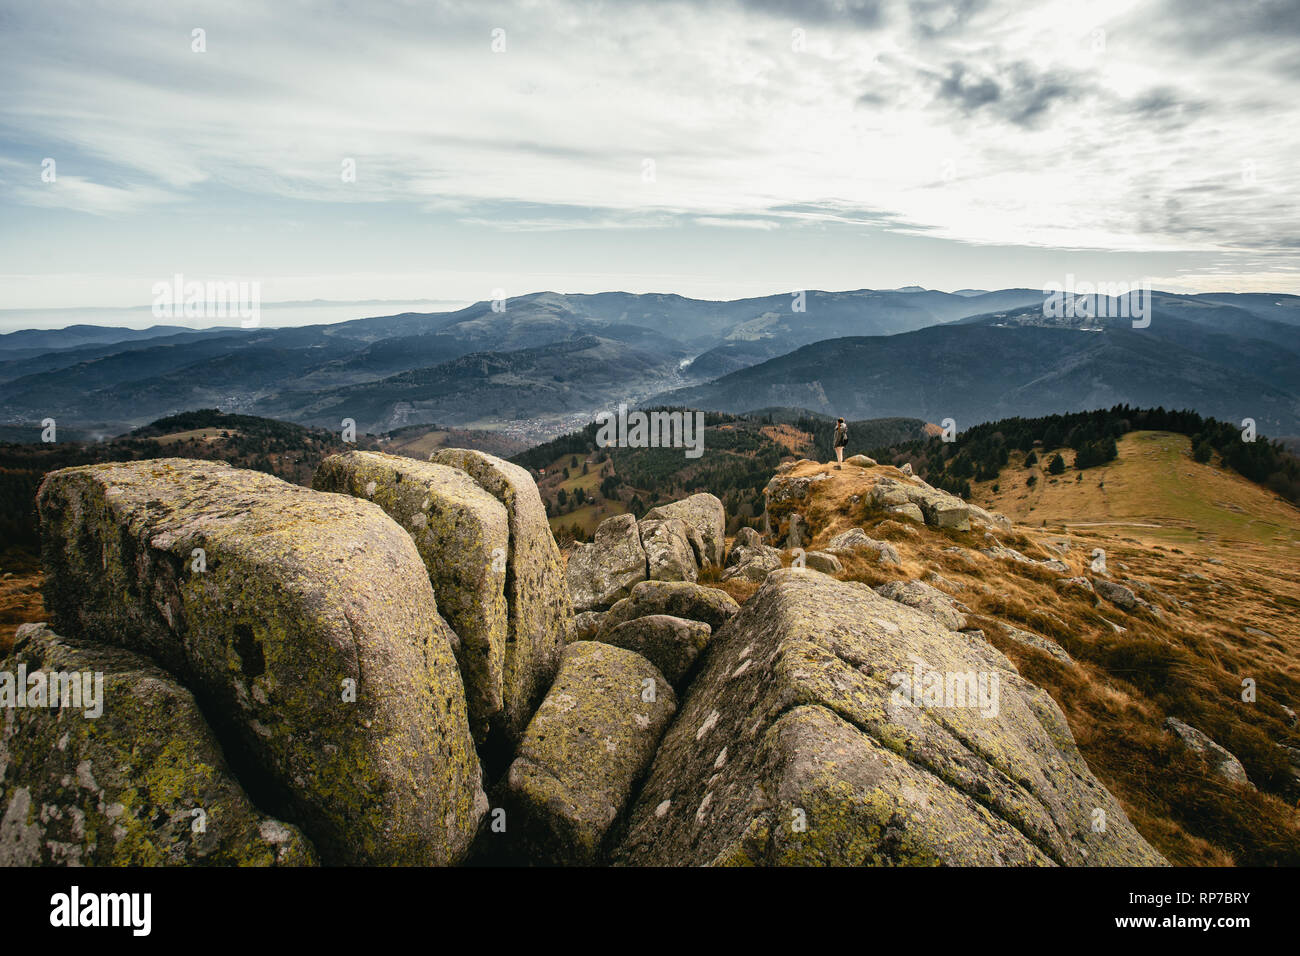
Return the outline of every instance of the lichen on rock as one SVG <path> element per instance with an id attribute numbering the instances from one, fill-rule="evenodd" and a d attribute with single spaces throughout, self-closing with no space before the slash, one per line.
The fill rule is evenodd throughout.
<path id="1" fill-rule="evenodd" d="M 21 664 L 30 672 L 102 675 L 101 714 L 65 707 L 0 707 L 0 746 L 8 757 L 0 767 L 0 866 L 54 865 L 133 866 L 287 866 L 316 864 L 316 851 L 298 828 L 260 813 L 236 780 L 215 737 L 191 693 L 143 657 L 118 648 L 69 642 L 42 625 L 20 626 L 11 657 L 0 662 L 0 671 L 14 673 Z"/>
<path id="2" fill-rule="evenodd" d="M 437 613 L 428 575 L 412 541 L 378 506 L 355 498 L 311 491 L 260 473 L 185 458 L 67 468 L 47 475 L 38 495 L 47 604 L 58 632 L 135 651 L 152 659 L 200 697 L 223 745 L 259 771 L 289 819 L 301 826 L 326 863 L 453 863 L 464 856 L 486 806 L 450 630 Z"/>
<path id="3" fill-rule="evenodd" d="M 480 744 L 486 737 L 491 723 L 503 709 L 508 612 L 505 591 L 509 531 L 506 507 L 463 472 L 444 465 L 374 452 L 354 451 L 324 459 L 314 475 L 312 486 L 319 491 L 340 493 L 375 502 L 410 535 L 428 572 L 438 609 L 457 636 L 456 655 L 464 681 L 471 729 Z"/>

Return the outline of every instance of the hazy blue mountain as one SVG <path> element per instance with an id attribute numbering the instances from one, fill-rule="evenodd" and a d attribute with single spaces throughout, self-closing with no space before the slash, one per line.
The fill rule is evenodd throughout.
<path id="1" fill-rule="evenodd" d="M 182 333 L 193 333 L 197 330 L 179 326 L 156 325 L 146 329 L 136 329 L 78 324 L 56 329 L 39 329 L 21 330 L 0 334 L 0 354 L 8 358 L 8 353 L 24 353 L 32 355 L 44 352 L 90 345 L 106 345 L 121 342 L 137 342 Z"/>
<path id="2" fill-rule="evenodd" d="M 410 312 L 304 327 L 212 330 L 193 332 L 78 329 L 10 334 L 8 340 L 60 346 L 57 350 L 19 358 L 17 351 L 0 352 L 0 423 L 23 424 L 49 416 L 64 422 L 127 427 L 190 408 L 217 405 L 231 412 L 273 406 L 295 415 L 303 394 L 336 390 L 442 365 L 470 353 L 522 352 L 591 335 L 631 350 L 638 369 L 631 380 L 655 389 L 705 381 L 817 340 L 851 334 L 884 334 L 921 328 L 979 312 L 1039 301 L 1042 293 L 1017 289 L 965 297 L 927 290 L 831 292 L 813 291 L 802 296 L 803 311 L 793 312 L 795 298 L 786 294 L 722 302 L 689 299 L 678 295 L 611 293 L 572 295 L 544 292 L 507 299 L 503 306 L 487 301 L 449 312 Z M 555 352 L 545 374 L 570 378 L 584 369 L 551 367 L 555 363 L 586 361 L 580 350 Z M 588 390 L 584 399 L 599 403 L 626 398 L 629 390 L 612 379 L 604 391 Z M 295 393 L 293 400 L 272 401 L 278 392 Z M 456 423 L 456 418 L 434 415 L 437 420 Z M 105 341 L 86 344 L 98 332 Z"/>
<path id="3" fill-rule="evenodd" d="M 541 292 L 446 312 L 411 312 L 303 327 L 205 330 L 92 330 L 139 337 L 86 344 L 91 332 L 9 334 L 20 345 L 0 354 L 0 425 L 24 426 L 52 416 L 63 425 L 113 432 L 188 409 L 214 407 L 336 427 L 346 417 L 369 431 L 433 421 L 454 425 L 514 423 L 531 435 L 549 434 L 570 418 L 669 392 L 724 411 L 788 405 L 856 417 L 934 414 L 911 404 L 918 395 L 933 395 L 949 416 L 1030 414 L 1125 400 L 1144 405 L 1188 403 L 1202 413 L 1231 418 L 1224 403 L 1231 396 L 1258 394 L 1263 408 L 1240 414 L 1289 422 L 1300 366 L 1291 311 L 1300 298 L 1284 296 L 1184 296 L 1156 292 L 1152 326 L 1135 331 L 1128 320 L 1047 319 L 1038 289 L 946 292 L 907 287 L 893 290 L 817 291 L 726 301 L 695 300 L 672 294 L 608 293 L 577 295 Z M 855 368 L 804 368 L 797 358 L 812 344 L 863 338 L 878 343 L 866 352 L 854 346 Z M 878 374 L 918 380 L 889 410 L 875 408 Z M 1069 333 L 1066 337 L 1029 338 L 1008 352 L 994 330 L 1007 326 Z M 21 342 L 55 343 L 60 347 L 27 357 Z M 966 380 L 978 382 L 971 406 L 953 388 Z M 939 329 L 977 328 L 972 338 Z M 827 345 L 814 351 L 824 363 L 834 352 Z M 1147 386 L 1169 382 L 1168 396 Z M 955 348 L 962 353 L 956 362 L 941 351 Z M 1151 341 L 1170 346 L 1151 353 Z M 1050 395 L 1044 382 L 1064 390 Z"/>
<path id="4" fill-rule="evenodd" d="M 535 434 L 557 433 L 591 420 L 596 412 L 622 401 L 632 402 L 683 381 L 678 372 L 682 353 L 588 335 L 535 348 L 506 352 L 475 352 L 429 368 L 410 370 L 376 381 L 320 390 L 285 389 L 255 404 L 256 414 L 337 428 L 343 419 L 352 418 L 361 432 L 388 431 L 408 424 L 435 421 L 454 426 L 532 421 Z"/>
<path id="5" fill-rule="evenodd" d="M 1294 384 L 1298 358 L 1285 355 L 1277 366 L 1251 370 L 1249 355 L 1261 353 L 1258 340 L 1230 352 L 1223 340 L 1232 336 L 1193 338 L 1198 326 L 1180 322 L 1189 347 L 1179 344 L 1177 335 L 1163 336 L 1129 328 L 1106 328 L 1090 331 L 1039 324 L 1009 324 L 991 321 L 951 324 L 893 336 L 839 338 L 820 342 L 705 384 L 655 396 L 651 401 L 736 413 L 769 406 L 797 406 L 832 415 L 856 418 L 911 415 L 935 422 L 951 416 L 959 427 L 1016 415 L 1037 415 L 1129 403 L 1143 407 L 1190 408 L 1231 422 L 1254 417 L 1261 431 L 1284 435 L 1300 431 L 1300 392 L 1270 380 L 1289 362 L 1293 369 L 1285 381 Z"/>

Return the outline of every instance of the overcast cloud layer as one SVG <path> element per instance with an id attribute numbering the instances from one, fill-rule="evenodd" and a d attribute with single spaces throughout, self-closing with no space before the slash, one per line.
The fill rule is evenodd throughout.
<path id="1" fill-rule="evenodd" d="M 801 288 L 1035 286 L 1074 275 L 1104 282 L 1149 276 L 1164 288 L 1300 291 L 1300 220 L 1295 187 L 1300 159 L 1300 0 L 825 2 L 251 3 L 225 0 L 208 4 L 7 4 L 0 13 L 0 309 L 141 303 L 152 281 L 173 274 L 262 280 L 264 299 L 487 298 L 493 288 L 658 291 L 725 297 Z M 57 181 L 41 181 L 44 159 L 56 160 Z M 194 29 L 205 31 L 206 53 L 192 51 Z M 355 161 L 355 183 L 340 176 L 345 160 Z"/>

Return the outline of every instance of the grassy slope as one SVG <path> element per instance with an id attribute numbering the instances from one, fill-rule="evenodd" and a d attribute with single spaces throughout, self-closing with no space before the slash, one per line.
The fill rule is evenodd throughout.
<path id="1" fill-rule="evenodd" d="M 792 474 L 828 473 L 804 511 L 820 548 L 837 532 L 856 526 L 896 544 L 904 564 L 896 569 L 849 558 L 844 577 L 873 585 L 938 572 L 954 585 L 952 593 L 971 608 L 971 619 L 1026 675 L 1057 699 L 1092 770 L 1117 797 L 1141 832 L 1173 862 L 1181 864 L 1300 864 L 1300 818 L 1294 806 L 1296 794 L 1277 743 L 1300 746 L 1300 729 L 1292 725 L 1280 706 L 1300 707 L 1300 582 L 1293 571 L 1300 512 L 1254 484 L 1180 457 L 1187 442 L 1174 436 L 1137 434 L 1120 444 L 1121 461 L 1109 467 L 1104 502 L 1090 470 L 1079 488 L 1068 471 L 1059 485 L 1023 499 L 1024 468 L 1013 464 L 998 482 L 1003 491 L 977 503 L 1061 521 L 1120 521 L 1120 525 L 1023 527 L 996 537 L 1033 558 L 1057 557 L 1049 545 L 1070 544 L 1063 558 L 1075 576 L 1086 573 L 1092 548 L 1105 547 L 1113 580 L 1133 579 L 1155 590 L 1134 589 L 1161 608 L 1161 614 L 1129 613 L 1083 593 L 1055 587 L 1061 577 L 1042 568 L 986 558 L 976 550 L 986 545 L 983 532 L 938 532 L 870 514 L 851 499 L 866 492 L 880 473 L 902 478 L 893 468 L 835 470 L 816 464 L 801 465 Z M 1165 716 L 1178 716 L 1212 736 L 1241 759 L 1259 792 L 1232 786 L 1207 771 L 1162 728 Z M 1073 668 L 1008 639 L 1002 621 L 1054 638 L 1074 657 Z M 1240 700 L 1245 677 L 1258 686 L 1255 703 Z M 969 560 L 943 550 L 955 543 L 968 550 Z M 1118 634 L 1108 620 L 1126 628 Z"/>
<path id="2" fill-rule="evenodd" d="M 1023 456 L 1016 455 L 997 481 L 972 483 L 972 498 L 993 509 L 1002 511 L 1019 523 L 1078 527 L 1097 524 L 1125 527 L 1138 537 L 1168 544 L 1278 547 L 1300 558 L 1300 511 L 1261 487 L 1215 465 L 1196 463 L 1190 456 L 1190 440 L 1185 436 L 1159 432 L 1133 432 L 1120 440 L 1118 461 L 1085 470 L 1081 481 L 1074 480 L 1079 473 L 1069 466 L 1062 476 L 1048 476 L 1045 466 L 1056 450 L 1039 453 L 1038 481 L 1032 489 L 1025 487 L 1030 470 L 1023 468 Z M 1073 460 L 1073 453 L 1067 448 L 1062 453 L 1067 464 Z"/>

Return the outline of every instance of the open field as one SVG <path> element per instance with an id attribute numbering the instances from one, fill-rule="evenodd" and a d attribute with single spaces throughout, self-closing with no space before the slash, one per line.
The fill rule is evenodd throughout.
<path id="1" fill-rule="evenodd" d="M 242 433 L 236 429 L 226 429 L 210 427 L 180 431 L 151 439 L 161 445 L 166 445 L 188 441 L 203 441 L 207 442 L 231 438 L 241 437 Z"/>

